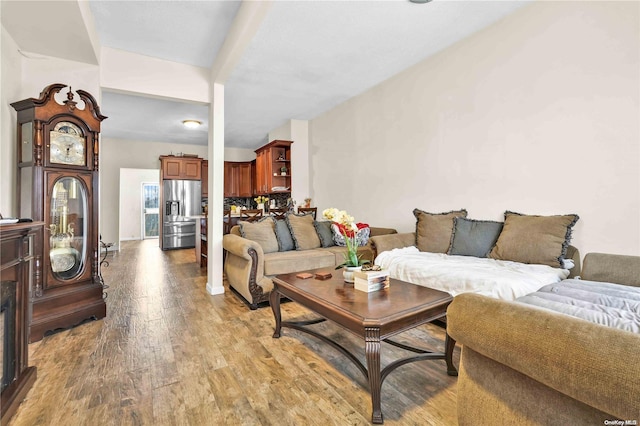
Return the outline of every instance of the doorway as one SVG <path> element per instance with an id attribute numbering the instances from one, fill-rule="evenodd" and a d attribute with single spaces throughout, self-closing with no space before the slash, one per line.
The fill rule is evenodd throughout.
<path id="1" fill-rule="evenodd" d="M 143 239 L 158 238 L 159 234 L 158 226 L 159 224 L 159 187 L 158 183 L 142 183 L 142 223 L 143 227 L 142 231 Z"/>

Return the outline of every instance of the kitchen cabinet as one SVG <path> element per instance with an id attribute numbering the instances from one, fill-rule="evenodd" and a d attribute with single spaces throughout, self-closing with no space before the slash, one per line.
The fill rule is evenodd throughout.
<path id="1" fill-rule="evenodd" d="M 224 197 L 251 197 L 253 193 L 252 188 L 252 162 L 224 162 Z"/>
<path id="2" fill-rule="evenodd" d="M 196 256 L 197 261 L 199 261 L 201 267 L 207 268 L 208 247 L 207 238 L 207 229 L 208 219 L 205 215 L 205 217 L 200 218 L 200 235 L 196 237 L 200 244 L 197 245 Z"/>
<path id="3" fill-rule="evenodd" d="M 161 180 L 173 179 L 186 180 L 201 180 L 202 172 L 202 158 L 194 157 L 160 156 L 161 166 Z"/>
<path id="4" fill-rule="evenodd" d="M 208 198 L 208 161 L 206 160 L 202 160 L 201 169 L 201 197 L 204 198 Z"/>
<path id="5" fill-rule="evenodd" d="M 292 141 L 279 140 L 275 140 L 256 150 L 256 165 L 254 195 L 265 195 L 277 193 L 284 193 L 291 192 L 291 147 Z"/>

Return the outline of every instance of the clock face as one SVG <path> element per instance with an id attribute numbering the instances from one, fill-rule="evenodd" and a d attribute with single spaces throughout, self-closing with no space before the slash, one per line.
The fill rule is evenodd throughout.
<path id="1" fill-rule="evenodd" d="M 86 157 L 85 152 L 86 140 L 80 128 L 74 124 L 69 122 L 59 122 L 50 133 L 50 163 L 85 166 L 86 164 Z"/>

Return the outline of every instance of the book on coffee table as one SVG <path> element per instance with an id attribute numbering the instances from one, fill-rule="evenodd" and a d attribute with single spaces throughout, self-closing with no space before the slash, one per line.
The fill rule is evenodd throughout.
<path id="1" fill-rule="evenodd" d="M 389 275 L 385 275 L 387 276 L 382 276 L 373 278 L 365 279 L 358 277 L 354 277 L 354 289 L 361 291 L 368 292 L 378 291 L 389 287 L 390 281 Z"/>
<path id="2" fill-rule="evenodd" d="M 389 271 L 385 269 L 381 269 L 383 270 L 359 271 L 355 271 L 353 276 L 355 277 L 353 278 L 360 278 L 364 280 L 371 280 L 376 279 L 382 277 L 388 277 L 389 275 Z"/>

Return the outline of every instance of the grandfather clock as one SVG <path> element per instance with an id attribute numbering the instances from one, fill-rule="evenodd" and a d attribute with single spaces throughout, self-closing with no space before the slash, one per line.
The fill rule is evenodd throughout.
<path id="1" fill-rule="evenodd" d="M 30 343 L 42 339 L 45 332 L 72 327 L 87 319 L 101 319 L 107 314 L 99 272 L 98 192 L 99 146 L 100 124 L 106 117 L 101 114 L 93 95 L 78 89 L 79 102 L 74 100 L 74 93 L 69 86 L 65 97 L 61 91 L 68 85 L 52 84 L 42 91 L 39 98 L 31 98 L 10 104 L 17 112 L 18 202 L 20 217 L 28 217 L 45 223 L 41 284 L 31 289 L 32 314 L 30 325 Z"/>

